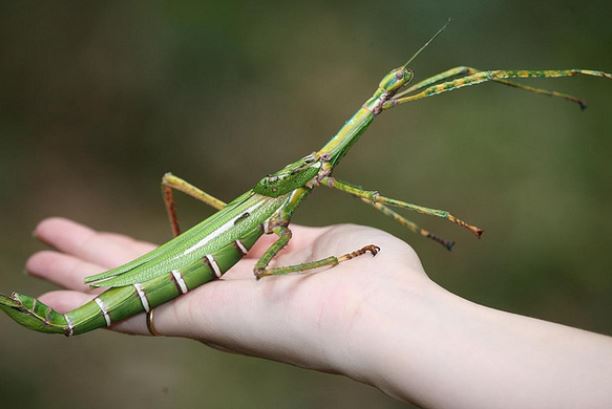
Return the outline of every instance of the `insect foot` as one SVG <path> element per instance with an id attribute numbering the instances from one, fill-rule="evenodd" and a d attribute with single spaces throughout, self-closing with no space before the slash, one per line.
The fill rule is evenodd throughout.
<path id="1" fill-rule="evenodd" d="M 378 246 L 371 244 L 360 249 L 344 255 L 338 258 L 338 262 L 341 262 L 346 261 L 365 254 L 368 252 L 372 254 L 372 256 L 376 256 L 381 249 Z"/>

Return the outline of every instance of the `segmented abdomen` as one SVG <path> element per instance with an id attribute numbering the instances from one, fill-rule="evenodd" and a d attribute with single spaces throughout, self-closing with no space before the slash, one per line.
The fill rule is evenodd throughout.
<path id="1" fill-rule="evenodd" d="M 170 271 L 166 274 L 144 282 L 109 289 L 91 301 L 76 309 L 64 315 L 67 324 L 65 334 L 69 336 L 81 334 L 98 328 L 107 326 L 143 312 L 147 312 L 156 307 L 196 288 L 205 283 L 221 277 L 227 271 L 243 257 L 263 233 L 263 226 L 255 226 L 238 239 L 190 264 L 182 269 Z"/>

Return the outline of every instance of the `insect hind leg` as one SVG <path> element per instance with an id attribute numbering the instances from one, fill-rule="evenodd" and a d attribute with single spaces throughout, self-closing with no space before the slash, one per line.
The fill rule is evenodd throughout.
<path id="1" fill-rule="evenodd" d="M 226 203 L 215 197 L 205 192 L 186 181 L 170 173 L 166 173 L 163 177 L 161 183 L 164 202 L 173 234 L 176 238 L 180 233 L 180 228 L 176 212 L 173 190 L 178 190 L 218 210 L 220 210 L 226 206 Z"/>

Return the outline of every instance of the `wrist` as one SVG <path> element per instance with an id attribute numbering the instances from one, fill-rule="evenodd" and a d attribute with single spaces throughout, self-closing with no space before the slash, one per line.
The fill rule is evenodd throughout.
<path id="1" fill-rule="evenodd" d="M 352 378 L 376 387 L 388 394 L 406 400 L 405 385 L 398 385 L 398 381 L 420 376 L 418 371 L 423 368 L 422 361 L 427 353 L 431 353 L 435 341 L 457 318 L 455 313 L 462 304 L 472 304 L 447 291 L 425 276 L 415 279 L 397 280 L 385 287 L 384 293 L 377 297 L 369 298 L 360 309 L 359 317 L 352 328 L 352 332 L 346 336 L 343 351 L 335 356 L 340 357 L 337 363 L 338 371 Z"/>
<path id="2" fill-rule="evenodd" d="M 488 408 L 534 407 L 561 407 L 568 402 L 581 402 L 576 407 L 607 407 L 612 397 L 608 388 L 612 373 L 612 340 L 607 337 L 544 321 L 497 310 L 473 303 L 451 293 L 430 281 L 409 291 L 404 288 L 373 308 L 367 308 L 364 314 L 362 333 L 364 339 L 353 352 L 360 357 L 361 366 L 348 367 L 346 373 L 352 377 L 377 387 L 389 395 L 427 407 Z"/>

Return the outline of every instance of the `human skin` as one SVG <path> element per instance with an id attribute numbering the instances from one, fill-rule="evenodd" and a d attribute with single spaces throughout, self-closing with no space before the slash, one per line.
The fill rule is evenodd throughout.
<path id="1" fill-rule="evenodd" d="M 382 250 L 376 257 L 362 256 L 323 271 L 255 279 L 252 271 L 257 259 L 275 238 L 267 235 L 235 266 L 219 280 L 204 285 L 155 310 L 155 327 L 161 335 L 192 338 L 221 349 L 270 359 L 327 372 L 342 374 L 371 385 L 396 398 L 415 403 L 425 408 L 593 408 L 612 408 L 612 338 L 557 324 L 505 312 L 475 304 L 447 291 L 428 278 L 415 252 L 404 242 L 380 230 L 356 225 L 338 225 L 324 228 L 292 227 L 293 239 L 276 260 L 276 265 L 288 265 L 345 253 L 369 244 L 377 244 Z M 55 249 L 37 252 L 27 261 L 26 269 L 30 274 L 57 284 L 67 290 L 49 292 L 40 297 L 41 301 L 63 313 L 93 298 L 95 292 L 82 283 L 84 277 L 124 263 L 152 249 L 154 245 L 113 233 L 103 233 L 66 219 L 53 218 L 42 221 L 35 229 L 34 235 Z M 112 326 L 112 330 L 149 336 L 142 314 Z"/>

